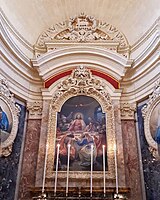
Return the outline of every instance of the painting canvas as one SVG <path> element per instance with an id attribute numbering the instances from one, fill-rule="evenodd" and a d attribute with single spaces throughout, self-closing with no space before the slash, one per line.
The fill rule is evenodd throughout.
<path id="1" fill-rule="evenodd" d="M 150 131 L 153 138 L 157 143 L 158 144 L 160 145 L 160 104 L 156 105 L 151 114 L 150 121 Z"/>
<path id="2" fill-rule="evenodd" d="M 102 145 L 105 145 L 106 170 L 107 170 L 106 139 L 106 118 L 107 118 L 106 114 L 102 112 L 102 109 L 100 105 L 94 98 L 86 96 L 81 95 L 79 96 L 73 97 L 66 101 L 63 105 L 60 112 L 57 115 L 56 145 L 55 156 L 55 167 L 56 163 L 57 149 L 57 144 L 60 144 L 59 153 L 59 170 L 65 171 L 67 167 L 68 149 L 68 144 L 71 144 L 70 151 L 70 171 L 89 171 L 91 167 L 91 145 L 93 145 L 93 171 L 99 171 L 103 170 L 103 152 Z"/>
<path id="3" fill-rule="evenodd" d="M 4 142 L 9 136 L 11 132 L 12 126 L 12 117 L 11 112 L 7 104 L 1 99 L 0 100 L 0 142 Z"/>

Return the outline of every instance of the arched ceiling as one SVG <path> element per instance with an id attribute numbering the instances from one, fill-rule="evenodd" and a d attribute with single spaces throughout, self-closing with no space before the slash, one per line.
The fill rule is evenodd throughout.
<path id="1" fill-rule="evenodd" d="M 13 26 L 30 44 L 34 45 L 36 42 L 40 34 L 49 27 L 55 24 L 66 20 L 73 16 L 78 15 L 83 12 L 88 15 L 94 16 L 95 18 L 111 24 L 124 33 L 128 40 L 130 45 L 132 45 L 139 40 L 152 25 L 160 15 L 160 0 L 4 0 L 0 0 L 2 10 L 5 15 L 9 21 Z"/>

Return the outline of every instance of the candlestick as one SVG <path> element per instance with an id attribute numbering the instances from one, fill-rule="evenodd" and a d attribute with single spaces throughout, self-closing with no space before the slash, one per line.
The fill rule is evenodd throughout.
<path id="1" fill-rule="evenodd" d="M 104 177 L 103 175 L 104 179 L 104 196 L 105 198 L 106 190 L 105 183 L 106 179 L 105 178 L 105 145 L 101 146 L 103 147 L 103 173 Z"/>
<path id="2" fill-rule="evenodd" d="M 57 155 L 56 164 L 56 168 L 55 181 L 54 193 L 56 196 L 57 182 L 58 168 L 59 152 L 60 144 L 57 144 Z"/>
<path id="3" fill-rule="evenodd" d="M 69 176 L 69 167 L 70 153 L 70 149 L 71 145 L 69 143 L 68 145 L 68 155 L 67 168 L 67 176 L 66 189 L 66 196 L 68 196 L 68 190 Z"/>
<path id="4" fill-rule="evenodd" d="M 117 154 L 116 148 L 116 144 L 114 144 L 114 149 L 115 163 L 115 168 L 116 182 L 116 194 L 118 194 L 118 174 L 117 161 L 117 156 L 116 152 Z"/>
<path id="5" fill-rule="evenodd" d="M 91 174 L 90 187 L 90 194 L 92 198 L 92 182 L 93 168 L 93 145 L 91 145 Z"/>
<path id="6" fill-rule="evenodd" d="M 43 176 L 42 189 L 42 195 L 44 192 L 45 183 L 46 171 L 47 162 L 48 150 L 48 143 L 46 146 L 45 159 L 44 165 Z"/>

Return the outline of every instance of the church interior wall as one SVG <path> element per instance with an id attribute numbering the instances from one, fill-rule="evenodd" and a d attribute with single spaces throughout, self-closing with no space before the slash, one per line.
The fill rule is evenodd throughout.
<path id="1" fill-rule="evenodd" d="M 156 83 L 160 77 L 159 44 L 160 40 L 159 35 L 159 18 L 141 39 L 134 45 L 130 47 L 130 52 L 129 59 L 111 50 L 107 50 L 102 47 L 91 46 L 87 47 L 80 44 L 73 46 L 65 45 L 60 48 L 50 50 L 37 57 L 34 51 L 34 47 L 26 42 L 8 23 L 3 15 L 2 40 L 2 45 L 3 51 L 0 66 L 0 79 L 5 79 L 9 82 L 10 90 L 17 98 L 22 99 L 17 101 L 21 109 L 17 135 L 14 143 L 12 152 L 10 156 L 1 158 L 2 168 L 2 185 L 0 188 L 0 198 L 8 200 L 17 199 L 28 200 L 32 198 L 31 193 L 36 188 L 41 188 L 42 186 L 47 136 L 49 129 L 49 120 L 51 103 L 62 82 L 68 79 L 70 74 L 54 82 L 49 88 L 45 88 L 45 82 L 49 79 L 65 71 L 69 70 L 74 71 L 77 67 L 81 65 L 85 67 L 110 76 L 120 84 L 120 88 L 116 89 L 108 82 L 102 78 L 95 75 L 93 78 L 102 82 L 111 99 L 114 112 L 115 128 L 115 139 L 117 146 L 119 185 L 121 187 L 130 188 L 128 200 L 158 200 L 160 194 L 159 187 L 160 174 L 159 167 L 159 160 L 155 160 L 148 148 L 149 147 L 145 138 L 144 127 L 141 109 L 144 105 L 139 106 L 138 102 L 147 97 L 152 93 Z M 106 184 L 108 188 L 115 186 L 115 178 L 111 177 Z M 46 184 L 47 187 L 52 187 L 54 183 L 53 177 L 47 179 Z M 138 146 L 137 133 L 140 141 L 142 160 L 140 160 Z M 136 129 L 136 123 L 134 113 L 137 111 L 138 119 L 138 133 Z M 73 186 L 77 185 L 76 179 L 70 184 Z M 90 181 L 86 180 L 85 185 L 89 188 Z M 64 187 L 65 183 L 64 177 L 60 185 Z M 97 186 L 102 184 L 99 180 L 94 184 Z"/>

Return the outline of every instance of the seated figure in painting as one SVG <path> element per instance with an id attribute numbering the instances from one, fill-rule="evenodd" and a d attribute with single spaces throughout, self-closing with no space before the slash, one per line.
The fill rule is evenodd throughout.
<path id="1" fill-rule="evenodd" d="M 72 121 L 68 130 L 71 131 L 76 131 L 74 132 L 79 131 L 83 131 L 85 129 L 86 125 L 83 119 L 82 118 L 81 114 L 77 114 L 75 119 Z"/>
<path id="2" fill-rule="evenodd" d="M 97 153 L 96 149 L 96 145 L 94 144 L 94 140 L 92 136 L 89 133 L 85 132 L 82 136 L 81 138 L 76 141 L 76 149 L 78 153 L 81 163 L 80 165 L 85 167 L 90 166 L 91 162 L 91 145 L 93 145 L 93 154 L 94 160 L 95 160 Z"/>
<path id="3" fill-rule="evenodd" d="M 70 125 L 70 123 L 74 120 L 72 118 L 73 112 L 69 112 L 71 113 L 67 116 L 66 116 L 63 114 L 60 115 L 60 114 L 57 115 L 58 121 L 58 129 L 59 133 L 67 131 Z"/>
<path id="4" fill-rule="evenodd" d="M 70 159 L 72 162 L 75 158 L 75 151 L 76 151 L 72 141 L 73 137 L 74 137 L 72 133 L 70 134 L 69 134 L 62 136 L 62 137 L 59 142 L 60 146 L 59 153 L 59 167 L 64 170 L 66 169 L 67 165 L 68 148 L 68 144 L 70 144 L 71 145 L 70 150 Z"/>

